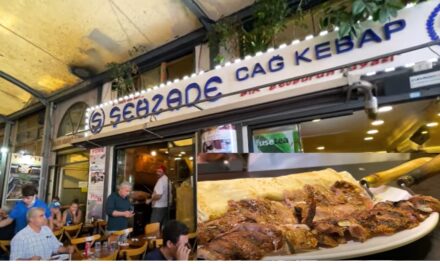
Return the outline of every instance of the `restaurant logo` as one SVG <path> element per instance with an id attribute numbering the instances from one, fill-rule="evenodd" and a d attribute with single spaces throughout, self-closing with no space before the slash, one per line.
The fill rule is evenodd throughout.
<path id="1" fill-rule="evenodd" d="M 426 23 L 427 32 L 432 41 L 436 41 L 440 39 L 439 34 L 440 30 L 438 31 L 436 31 L 436 27 L 438 29 L 440 29 L 440 4 L 438 4 L 430 14 Z"/>
<path id="2" fill-rule="evenodd" d="M 91 133 L 95 134 L 99 133 L 102 129 L 105 123 L 105 114 L 103 110 L 104 109 L 99 108 L 92 112 L 90 117 L 89 120 L 89 125 Z"/>

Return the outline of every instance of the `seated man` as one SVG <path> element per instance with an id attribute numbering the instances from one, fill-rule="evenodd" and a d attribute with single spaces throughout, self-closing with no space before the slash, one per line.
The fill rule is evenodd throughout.
<path id="1" fill-rule="evenodd" d="M 166 223 L 163 229 L 163 246 L 154 250 L 146 254 L 145 260 L 188 260 L 189 256 L 191 250 L 188 241 L 188 227 L 184 224 L 176 220 L 173 220 Z"/>
<path id="2" fill-rule="evenodd" d="M 67 247 L 63 247 L 62 243 L 58 241 L 50 229 L 46 224 L 45 209 L 34 207 L 28 210 L 27 215 L 28 225 L 14 236 L 11 242 L 11 249 L 10 260 L 42 260 L 40 259 L 49 260 L 52 254 L 63 253 L 73 253 L 74 249 L 72 246 Z"/>
<path id="3" fill-rule="evenodd" d="M 1 228 L 0 229 L 0 240 L 10 240 L 13 238 L 14 234 L 15 227 L 15 223 L 13 223 Z M 2 209 L 0 209 L 0 220 L 3 220 L 8 218 L 8 214 Z"/>

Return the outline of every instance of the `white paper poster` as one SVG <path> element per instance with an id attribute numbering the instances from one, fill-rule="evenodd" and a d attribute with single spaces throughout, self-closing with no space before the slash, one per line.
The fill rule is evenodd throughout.
<path id="1" fill-rule="evenodd" d="M 104 191 L 104 180 L 106 176 L 105 168 L 106 154 L 106 147 L 90 149 L 90 161 L 89 176 L 88 189 L 87 206 L 86 219 L 91 219 L 92 217 L 96 219 L 102 218 L 103 207 Z"/>
<path id="2" fill-rule="evenodd" d="M 237 141 L 237 134 L 235 126 L 231 124 L 225 125 L 203 129 L 201 137 L 202 139 L 202 152 L 207 153 L 233 153 L 238 152 Z"/>

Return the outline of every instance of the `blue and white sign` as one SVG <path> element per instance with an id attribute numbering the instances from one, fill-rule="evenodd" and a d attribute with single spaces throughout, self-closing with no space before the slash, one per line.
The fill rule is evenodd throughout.
<path id="1" fill-rule="evenodd" d="M 400 11 L 398 16 L 384 25 L 370 21 L 365 22 L 365 29 L 357 40 L 350 37 L 337 38 L 337 32 L 322 32 L 319 36 L 306 38 L 303 42 L 295 41 L 288 45 L 283 45 L 276 49 L 270 49 L 253 57 L 247 57 L 243 60 L 237 60 L 205 73 L 201 73 L 156 87 L 94 107 L 87 114 L 88 121 L 86 128 L 93 134 L 101 134 L 120 133 L 141 129 L 146 126 L 151 127 L 249 106 L 332 88 L 346 84 L 346 80 L 340 72 L 332 72 L 312 79 L 314 73 L 380 56 L 428 43 L 439 38 L 440 26 L 440 4 L 436 1 L 429 1 L 411 8 L 407 8 Z M 370 67 L 388 67 L 399 59 L 394 57 L 385 62 L 367 63 L 355 70 L 366 73 Z M 300 81 L 283 89 L 272 89 L 274 84 L 296 78 Z M 240 91 L 256 88 L 255 92 L 242 95 Z M 236 93 L 230 96 L 225 95 Z"/>

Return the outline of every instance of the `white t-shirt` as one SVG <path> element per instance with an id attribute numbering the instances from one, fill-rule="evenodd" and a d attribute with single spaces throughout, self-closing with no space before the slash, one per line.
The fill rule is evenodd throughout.
<path id="1" fill-rule="evenodd" d="M 160 199 L 152 202 L 152 207 L 155 208 L 164 208 L 168 207 L 168 201 L 171 201 L 172 197 L 171 189 L 170 187 L 170 183 L 167 176 L 165 175 L 164 175 L 159 178 L 154 188 L 154 192 L 159 195 L 162 195 Z"/>

